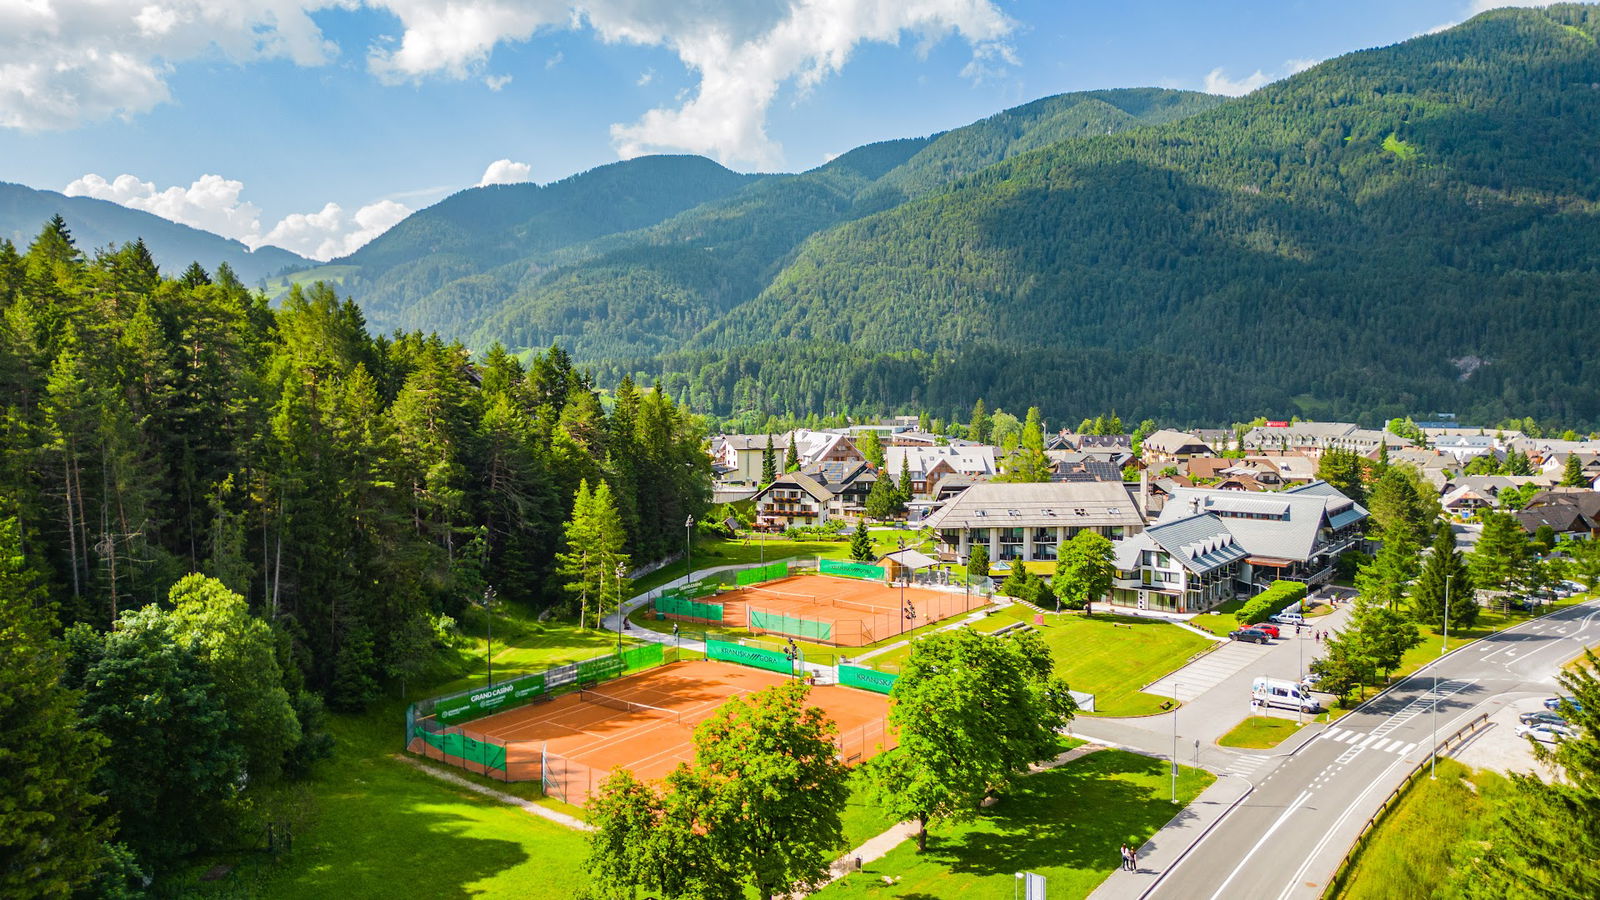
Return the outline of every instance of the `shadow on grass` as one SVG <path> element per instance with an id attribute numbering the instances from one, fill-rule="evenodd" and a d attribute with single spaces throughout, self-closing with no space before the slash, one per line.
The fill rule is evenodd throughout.
<path id="1" fill-rule="evenodd" d="M 1164 761 L 1131 754 L 1102 751 L 1065 766 L 1026 779 L 983 816 L 987 829 L 968 831 L 947 839 L 931 834 L 926 857 L 955 872 L 981 876 L 1010 875 L 1020 871 L 1059 866 L 1090 870 L 1115 867 L 1119 845 L 1125 841 L 1137 845 L 1173 818 L 1176 810 L 1165 802 L 1159 787 L 1168 767 Z M 1127 780 L 1127 776 L 1152 780 L 1148 786 Z"/>

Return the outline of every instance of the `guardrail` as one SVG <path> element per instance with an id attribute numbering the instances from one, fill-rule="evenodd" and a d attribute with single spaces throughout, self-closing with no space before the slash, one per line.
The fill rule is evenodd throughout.
<path id="1" fill-rule="evenodd" d="M 1428 767 L 1434 755 L 1442 754 L 1453 744 L 1458 744 L 1489 721 L 1489 713 L 1481 713 L 1435 746 L 1434 752 L 1417 764 L 1381 804 L 1379 809 L 1368 819 L 1345 852 L 1339 866 L 1323 894 L 1323 898 L 1332 898 L 1341 884 L 1356 853 L 1369 833 L 1382 818 L 1400 795 L 1423 770 Z"/>

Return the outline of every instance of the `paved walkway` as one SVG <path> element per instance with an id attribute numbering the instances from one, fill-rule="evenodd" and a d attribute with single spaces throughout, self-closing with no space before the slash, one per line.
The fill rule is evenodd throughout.
<path id="1" fill-rule="evenodd" d="M 590 831 L 592 826 L 570 815 L 544 807 L 534 802 L 487 787 L 433 767 L 417 759 L 395 753 L 393 758 L 435 778 L 483 795 L 503 803 L 517 807 L 531 814 L 575 830 Z"/>
<path id="2" fill-rule="evenodd" d="M 1195 661 L 1157 680 L 1144 688 L 1145 693 L 1166 697 L 1175 696 L 1185 702 L 1198 698 L 1237 672 L 1250 666 L 1272 651 L 1274 645 L 1266 645 L 1229 641 L 1225 646 L 1221 646 Z"/>
<path id="3" fill-rule="evenodd" d="M 1090 896 L 1092 900 L 1133 900 L 1144 897 L 1157 886 L 1164 877 L 1223 816 L 1247 797 L 1254 787 L 1243 778 L 1223 775 L 1136 851 L 1137 871 L 1115 870 Z"/>

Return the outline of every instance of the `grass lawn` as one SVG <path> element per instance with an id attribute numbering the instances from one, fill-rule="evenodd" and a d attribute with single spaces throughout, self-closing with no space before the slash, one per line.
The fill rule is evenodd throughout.
<path id="1" fill-rule="evenodd" d="M 1054 657 L 1056 670 L 1074 690 L 1096 694 L 1096 711 L 1091 715 L 1126 716 L 1156 714 L 1168 698 L 1142 693 L 1141 687 L 1184 665 L 1188 659 L 1214 643 L 1165 621 L 1099 614 L 1090 617 L 1074 614 L 1045 614 L 1045 626 L 1039 630 Z M 1021 607 L 1012 607 L 1023 611 L 1027 621 L 1032 622 L 1032 612 Z"/>
<path id="2" fill-rule="evenodd" d="M 852 848 L 858 847 L 867 840 L 885 831 L 897 823 L 894 818 L 884 813 L 872 800 L 872 790 L 859 771 L 850 778 L 851 792 L 841 813 L 847 847 Z"/>
<path id="3" fill-rule="evenodd" d="M 1271 716 L 1250 716 L 1218 739 L 1217 743 L 1224 746 L 1255 749 L 1265 749 L 1275 747 L 1284 740 L 1294 735 L 1302 726 L 1294 720 Z"/>
<path id="4" fill-rule="evenodd" d="M 1188 621 L 1190 625 L 1224 638 L 1232 631 L 1239 627 L 1235 614 L 1240 610 L 1246 601 L 1242 598 L 1236 598 L 1225 602 L 1210 612 L 1195 616 Z"/>
<path id="5" fill-rule="evenodd" d="M 1453 759 L 1440 758 L 1436 782 L 1424 777 L 1415 778 L 1366 838 L 1340 880 L 1333 885 L 1332 895 L 1350 900 L 1415 900 L 1452 894 L 1444 890 L 1451 873 L 1451 854 L 1462 841 L 1481 840 L 1492 815 L 1492 805 L 1510 791 L 1509 781 L 1495 772 L 1471 771 Z"/>
<path id="6" fill-rule="evenodd" d="M 1012 900 L 1017 871 L 1031 871 L 1046 875 L 1052 900 L 1085 897 L 1119 865 L 1118 846 L 1125 841 L 1137 847 L 1169 821 L 1179 809 L 1170 802 L 1168 769 L 1166 762 L 1116 750 L 1102 750 L 1063 766 L 1026 778 L 999 803 L 969 823 L 935 826 L 930 833 L 927 853 L 917 854 L 914 841 L 906 841 L 883 858 L 818 893 L 820 900 L 960 898 L 964 900 Z M 1180 766 L 1179 803 L 1186 804 L 1215 779 L 1210 773 Z M 885 875 L 899 880 L 891 886 L 882 882 Z"/>

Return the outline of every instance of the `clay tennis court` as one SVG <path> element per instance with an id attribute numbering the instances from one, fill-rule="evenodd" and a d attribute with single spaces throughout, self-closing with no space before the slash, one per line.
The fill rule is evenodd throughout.
<path id="1" fill-rule="evenodd" d="M 625 767 L 644 780 L 660 779 L 679 764 L 693 759 L 692 730 L 731 697 L 747 695 L 790 679 L 777 673 L 722 662 L 696 661 L 671 664 L 601 684 L 588 699 L 576 692 L 462 724 L 461 731 L 505 743 L 508 772 L 542 771 L 547 791 L 581 806 L 615 766 Z M 812 688 L 808 702 L 823 709 L 838 727 L 841 755 L 849 764 L 875 755 L 885 736 L 887 698 L 846 687 L 825 685 Z M 649 709 L 625 710 L 602 704 L 614 700 L 646 705 Z"/>
<path id="2" fill-rule="evenodd" d="M 723 624 L 744 628 L 752 632 L 778 634 L 840 646 L 864 646 L 989 604 L 989 599 L 981 595 L 911 586 L 903 588 L 867 580 L 802 573 L 751 587 L 739 588 L 716 595 L 714 601 L 723 604 Z M 915 610 L 915 617 L 905 617 L 903 603 Z"/>

